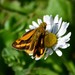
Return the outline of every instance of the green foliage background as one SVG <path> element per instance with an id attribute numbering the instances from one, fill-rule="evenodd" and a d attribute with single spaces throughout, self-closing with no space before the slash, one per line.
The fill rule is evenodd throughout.
<path id="1" fill-rule="evenodd" d="M 0 0 L 0 75 L 75 75 L 75 41 L 74 43 L 75 39 L 75 0 Z M 12 42 L 23 35 L 25 33 L 25 29 L 29 28 L 28 27 L 30 23 L 31 24 L 33 20 L 37 21 L 38 18 L 42 18 L 44 14 L 45 16 L 46 14 L 51 15 L 53 15 L 53 17 L 58 14 L 60 18 L 61 17 L 62 17 L 64 21 L 70 22 L 70 25 L 67 32 L 71 31 L 72 33 L 71 39 L 70 42 L 71 46 L 68 48 L 64 50 L 62 50 L 63 54 L 63 56 L 62 57 L 58 57 L 55 53 L 47 58 L 47 60 L 42 59 L 38 61 L 33 60 L 24 52 L 17 51 L 13 48 L 12 47 Z"/>

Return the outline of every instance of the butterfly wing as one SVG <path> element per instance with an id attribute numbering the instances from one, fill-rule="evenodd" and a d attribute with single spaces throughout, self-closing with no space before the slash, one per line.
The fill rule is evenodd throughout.
<path id="1" fill-rule="evenodd" d="M 14 48 L 19 49 L 28 49 L 31 41 L 31 39 L 34 34 L 36 30 L 31 30 L 29 31 L 25 34 L 19 39 L 15 41 L 12 45 Z"/>
<path id="2" fill-rule="evenodd" d="M 45 52 L 44 43 L 44 35 L 40 35 L 37 45 L 36 44 L 33 54 L 33 56 L 32 57 L 36 59 L 34 60 L 38 60 L 43 57 Z"/>

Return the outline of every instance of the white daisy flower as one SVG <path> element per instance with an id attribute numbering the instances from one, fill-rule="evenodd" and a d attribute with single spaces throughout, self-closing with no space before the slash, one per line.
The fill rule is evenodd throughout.
<path id="1" fill-rule="evenodd" d="M 67 33 L 69 34 L 66 34 L 68 26 L 69 26 L 69 23 L 63 21 L 62 23 L 62 18 L 59 18 L 57 14 L 54 18 L 54 20 L 51 14 L 49 17 L 49 15 L 45 15 L 44 17 L 43 15 L 43 20 L 39 19 L 37 20 L 37 24 L 34 20 L 32 23 L 32 25 L 29 25 L 29 29 L 26 29 L 26 32 L 32 29 L 34 29 L 38 27 L 39 27 L 40 24 L 44 22 L 47 24 L 46 29 L 50 34 L 45 38 L 49 38 L 44 42 L 48 45 L 45 45 L 46 49 L 46 53 L 45 58 L 45 60 L 48 56 L 53 54 L 53 51 L 55 51 L 55 52 L 58 56 L 62 56 L 62 51 L 58 48 L 64 49 L 70 46 L 70 44 L 68 43 L 66 43 L 70 40 L 71 32 Z M 47 43 L 48 41 L 49 45 Z"/>

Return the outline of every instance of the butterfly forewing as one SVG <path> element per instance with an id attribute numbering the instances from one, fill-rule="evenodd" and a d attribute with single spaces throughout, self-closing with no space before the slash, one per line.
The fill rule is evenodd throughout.
<path id="1" fill-rule="evenodd" d="M 25 34 L 19 39 L 15 41 L 12 45 L 14 48 L 19 49 L 28 49 L 31 41 L 31 39 L 36 30 L 31 30 Z"/>

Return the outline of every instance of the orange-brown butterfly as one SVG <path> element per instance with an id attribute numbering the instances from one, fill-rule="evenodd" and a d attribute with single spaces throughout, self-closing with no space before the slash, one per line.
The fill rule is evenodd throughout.
<path id="1" fill-rule="evenodd" d="M 44 40 L 46 33 L 46 22 L 45 24 L 44 22 L 40 24 L 38 28 L 34 29 L 31 30 L 27 32 L 19 39 L 15 41 L 12 45 L 14 48 L 23 50 L 28 54 L 34 58 L 36 59 L 34 60 L 40 60 L 38 59 L 42 58 L 45 53 Z"/>

